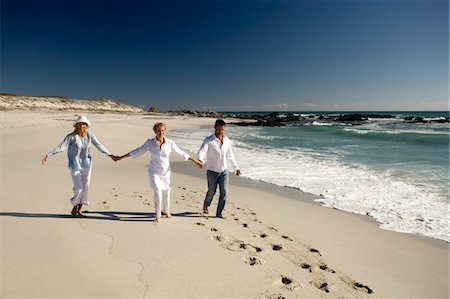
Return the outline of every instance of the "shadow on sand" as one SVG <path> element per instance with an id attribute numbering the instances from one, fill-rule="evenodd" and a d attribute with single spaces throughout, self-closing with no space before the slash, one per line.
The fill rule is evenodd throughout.
<path id="1" fill-rule="evenodd" d="M 103 220 L 118 221 L 155 221 L 155 213 L 143 212 L 130 212 L 108 211 L 87 211 L 83 211 L 84 216 L 82 218 L 81 216 L 75 217 L 70 214 L 61 214 L 39 213 L 31 213 L 9 212 L 4 212 L 0 213 L 0 217 L 7 217 L 30 218 L 47 218 L 74 219 L 72 218 L 81 219 Z M 203 217 L 200 213 L 194 212 L 183 212 L 179 213 L 172 213 L 172 217 L 193 217 L 191 218 Z"/>

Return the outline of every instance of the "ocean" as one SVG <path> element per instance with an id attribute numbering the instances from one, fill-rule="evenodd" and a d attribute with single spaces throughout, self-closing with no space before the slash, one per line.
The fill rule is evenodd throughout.
<path id="1" fill-rule="evenodd" d="M 360 122 L 337 122 L 330 118 L 320 118 L 321 112 L 285 112 L 279 117 L 285 117 L 290 115 L 301 116 L 301 120 L 286 123 L 284 127 L 227 126 L 226 135 L 232 139 L 234 146 L 234 152 L 244 177 L 285 187 L 293 188 L 317 195 L 317 200 L 324 206 L 373 217 L 383 229 L 426 236 L 449 242 L 450 199 L 449 194 L 449 148 L 450 126 L 448 122 L 430 122 L 430 120 L 441 120 L 445 117 L 449 118 L 449 112 L 369 112 L 380 116 Z M 203 139 L 213 133 L 213 119 L 210 126 L 194 131 L 185 130 L 169 131 L 168 135 L 181 147 L 196 153 Z M 425 122 L 413 122 L 404 119 L 408 116 L 421 116 Z M 261 114 L 266 116 L 268 113 L 231 112 L 227 115 Z M 331 116 L 346 113 L 344 112 L 333 112 Z"/>

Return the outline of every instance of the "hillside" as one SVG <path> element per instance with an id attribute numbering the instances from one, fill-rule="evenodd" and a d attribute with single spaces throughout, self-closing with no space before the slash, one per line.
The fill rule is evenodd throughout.
<path id="1" fill-rule="evenodd" d="M 5 94 L 0 94 L 0 110 L 44 110 L 67 111 L 73 110 L 80 111 L 129 112 L 138 113 L 145 112 L 142 108 L 117 102 L 110 99 L 87 100 L 71 99 L 63 97 L 37 96 L 24 96 Z"/>

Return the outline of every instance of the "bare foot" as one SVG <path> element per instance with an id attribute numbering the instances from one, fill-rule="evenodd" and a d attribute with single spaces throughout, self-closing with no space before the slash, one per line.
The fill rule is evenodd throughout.
<path id="1" fill-rule="evenodd" d="M 84 217 L 84 213 L 83 215 L 81 211 L 82 205 L 83 204 L 79 204 L 78 206 L 77 213 L 78 216 Z"/>
<path id="2" fill-rule="evenodd" d="M 172 218 L 172 215 L 169 213 L 167 213 L 166 216 L 168 218 Z"/>
<path id="3" fill-rule="evenodd" d="M 75 205 L 72 210 L 71 213 L 71 215 L 75 217 L 76 215 L 77 217 L 77 211 L 78 205 Z"/>
<path id="4" fill-rule="evenodd" d="M 157 225 L 159 223 L 159 219 L 155 219 L 154 221 Z"/>

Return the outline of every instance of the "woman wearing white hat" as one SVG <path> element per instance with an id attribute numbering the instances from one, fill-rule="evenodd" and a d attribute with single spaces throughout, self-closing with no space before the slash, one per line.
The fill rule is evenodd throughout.
<path id="1" fill-rule="evenodd" d="M 151 156 L 151 160 L 148 167 L 150 186 L 153 188 L 155 205 L 156 218 L 155 222 L 158 223 L 161 217 L 161 212 L 164 212 L 167 218 L 171 218 L 170 209 L 171 173 L 170 161 L 169 158 L 172 151 L 173 151 L 183 158 L 185 161 L 190 160 L 195 163 L 198 167 L 202 168 L 202 164 L 200 161 L 193 159 L 190 155 L 178 148 L 175 142 L 165 136 L 166 130 L 166 125 L 160 122 L 156 122 L 153 127 L 156 137 L 149 139 L 141 146 L 120 157 L 112 156 L 113 160 L 118 161 L 124 158 L 129 157 L 136 158 L 142 155 L 146 152 L 149 152 Z"/>
<path id="2" fill-rule="evenodd" d="M 107 149 L 106 147 L 101 144 L 93 133 L 88 133 L 88 129 L 91 124 L 87 117 L 82 115 L 77 118 L 73 125 L 75 129 L 64 138 L 64 140 L 45 156 L 42 160 L 42 164 L 45 165 L 49 157 L 54 155 L 67 149 L 68 155 L 68 165 L 74 186 L 73 191 L 74 194 L 70 201 L 73 206 L 71 213 L 74 216 L 84 216 L 81 212 L 82 205 L 88 205 L 88 193 L 90 182 L 92 166 L 92 158 L 89 151 L 92 144 L 102 153 L 107 155 L 112 158 L 113 156 Z"/>

